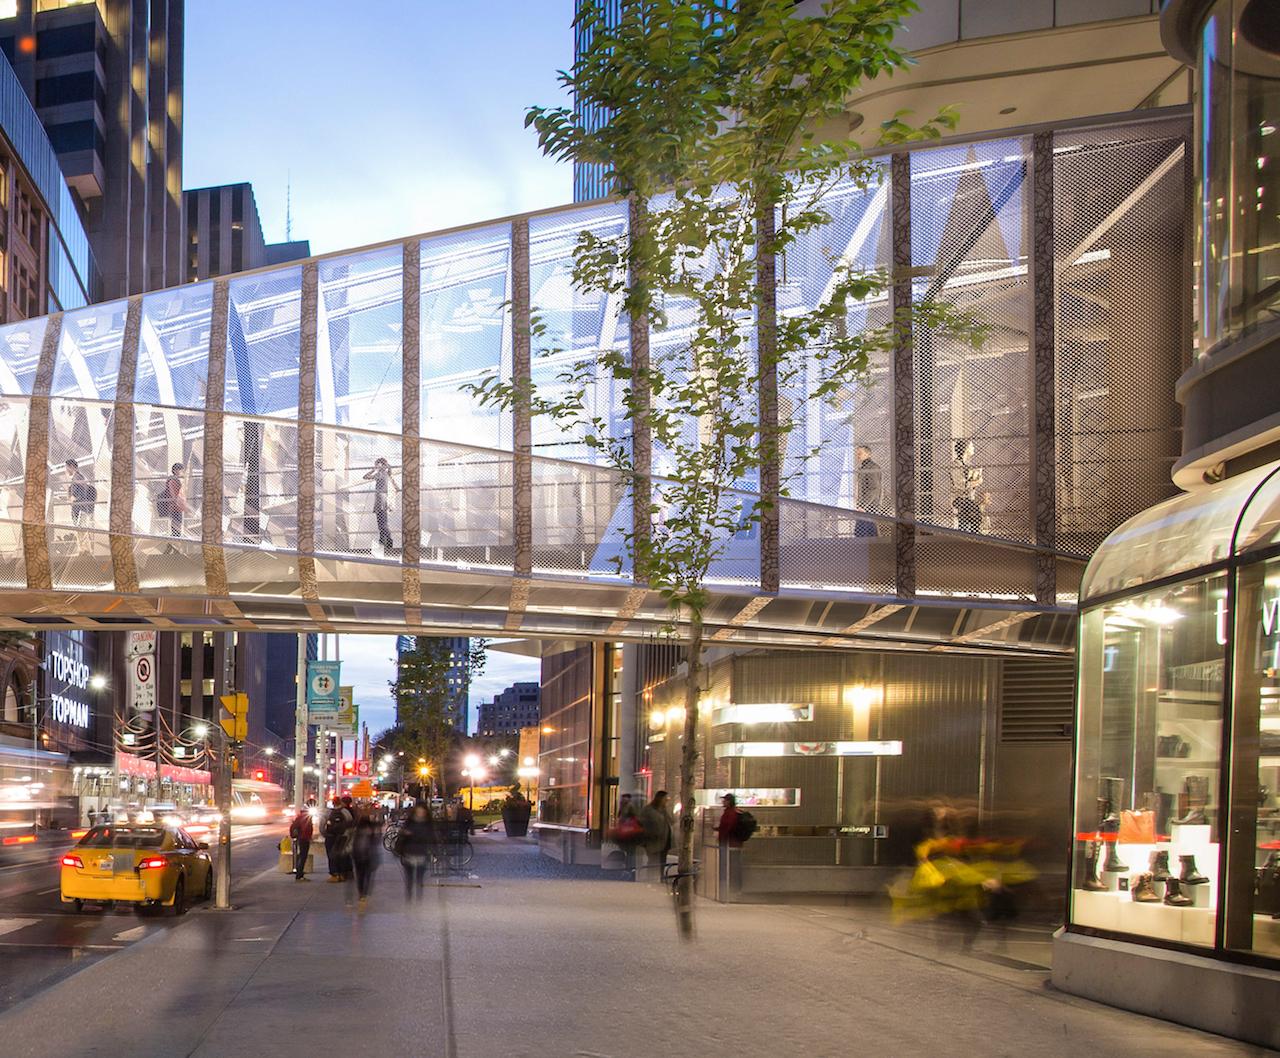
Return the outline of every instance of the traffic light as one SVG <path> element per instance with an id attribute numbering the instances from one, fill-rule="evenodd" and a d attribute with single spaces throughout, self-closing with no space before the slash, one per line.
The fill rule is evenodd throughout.
<path id="1" fill-rule="evenodd" d="M 247 715 L 249 704 L 249 697 L 244 691 L 220 696 L 223 714 L 220 718 L 220 723 L 228 738 L 237 741 L 242 741 L 247 738 Z"/>
<path id="2" fill-rule="evenodd" d="M 254 771 L 254 779 L 258 781 L 266 781 L 266 773 L 263 769 L 259 769 Z"/>
<path id="3" fill-rule="evenodd" d="M 355 775 L 355 762 L 350 759 L 343 759 L 341 763 L 341 771 L 343 777 L 350 777 Z"/>

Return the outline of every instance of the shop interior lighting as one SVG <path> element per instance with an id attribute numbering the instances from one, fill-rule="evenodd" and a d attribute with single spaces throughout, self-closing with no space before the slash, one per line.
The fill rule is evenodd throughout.
<path id="1" fill-rule="evenodd" d="M 716 758 L 741 757 L 857 756 L 866 757 L 901 756 L 903 751 L 903 743 L 899 740 L 877 740 L 873 741 L 793 742 L 729 742 L 715 746 Z"/>
<path id="2" fill-rule="evenodd" d="M 713 725 L 780 723 L 803 721 L 811 721 L 813 717 L 813 704 L 767 703 L 731 704 L 715 710 L 713 714 Z"/>

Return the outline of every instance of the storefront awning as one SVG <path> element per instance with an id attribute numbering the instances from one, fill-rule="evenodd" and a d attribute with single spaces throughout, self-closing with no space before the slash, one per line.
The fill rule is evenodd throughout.
<path id="1" fill-rule="evenodd" d="M 1260 550 L 1280 541 L 1280 461 L 1240 474 L 1216 484 L 1174 498 L 1134 516 L 1110 534 L 1096 552 L 1085 571 L 1080 592 L 1081 603 L 1186 572 L 1221 563 L 1235 555 Z"/>

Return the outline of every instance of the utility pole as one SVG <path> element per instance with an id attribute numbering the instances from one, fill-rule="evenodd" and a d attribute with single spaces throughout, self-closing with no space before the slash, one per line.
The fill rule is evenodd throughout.
<path id="1" fill-rule="evenodd" d="M 305 761 L 308 745 L 308 725 L 306 695 L 307 674 L 306 669 L 306 650 L 307 636 L 299 633 L 297 647 L 297 670 L 295 716 L 294 795 L 297 808 L 301 809 L 305 804 Z"/>
<path id="2" fill-rule="evenodd" d="M 228 910 L 231 906 L 230 900 L 232 778 L 231 742 L 224 733 L 220 737 L 219 762 L 217 780 L 217 798 L 219 822 L 215 877 L 215 909 Z"/>

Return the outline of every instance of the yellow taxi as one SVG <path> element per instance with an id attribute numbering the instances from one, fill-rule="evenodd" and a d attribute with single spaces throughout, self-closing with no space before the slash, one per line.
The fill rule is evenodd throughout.
<path id="1" fill-rule="evenodd" d="M 104 903 L 120 902 L 135 903 L 139 909 L 172 906 L 175 916 L 183 913 L 192 898 L 210 899 L 213 889 L 213 870 L 207 842 L 198 842 L 179 827 L 146 824 L 111 824 L 92 827 L 60 860 L 60 898 L 80 912 L 85 902 Z"/>

